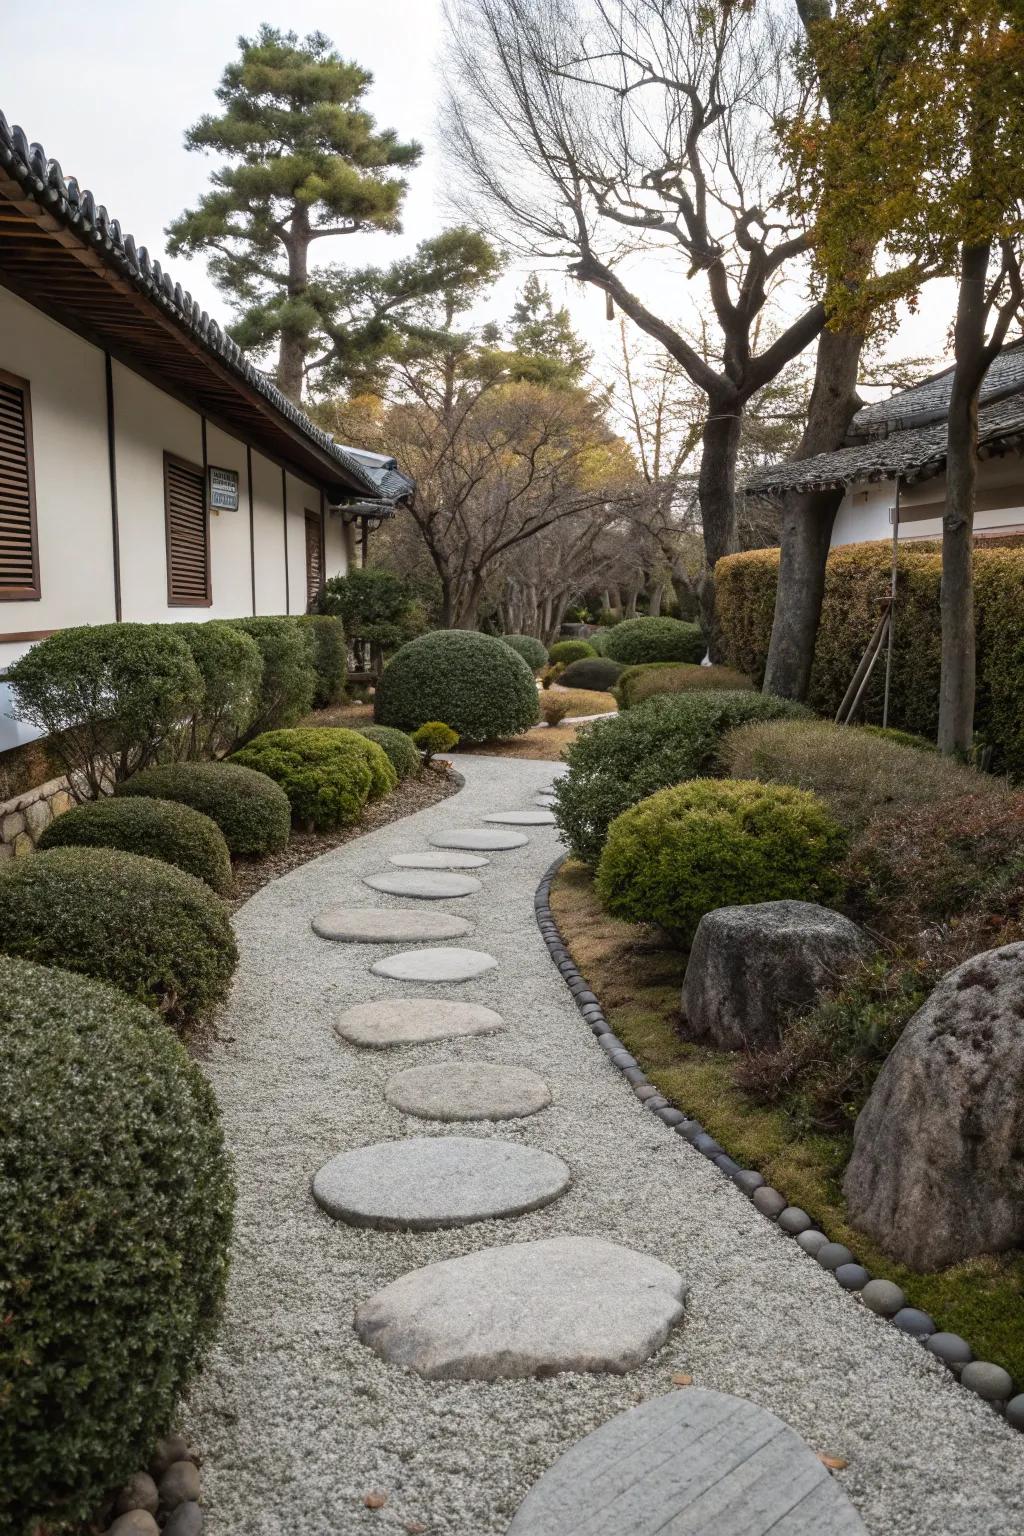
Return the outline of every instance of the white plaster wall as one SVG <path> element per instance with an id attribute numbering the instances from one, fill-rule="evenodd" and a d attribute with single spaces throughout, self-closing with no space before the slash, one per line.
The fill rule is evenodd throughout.
<path id="1" fill-rule="evenodd" d="M 319 516 L 320 498 L 319 489 L 289 472 L 287 478 L 288 532 L 288 564 L 290 611 L 293 615 L 305 613 L 307 605 L 305 541 L 305 516 L 307 509 Z"/>
<path id="2" fill-rule="evenodd" d="M 983 460 L 979 465 L 977 486 L 979 506 L 975 516 L 975 535 L 996 534 L 1002 530 L 1019 528 L 1024 522 L 1024 458 L 1017 453 L 1004 457 Z M 892 538 L 891 510 L 896 502 L 895 482 L 851 486 L 841 505 L 833 528 L 832 547 L 870 540 Z M 945 478 L 943 474 L 903 490 L 901 501 L 902 520 L 900 531 L 900 543 L 928 539 L 940 539 L 942 535 L 941 512 L 933 517 L 918 519 L 906 517 L 917 505 L 941 503 L 945 495 Z M 984 504 L 987 492 L 1010 505 L 986 508 Z"/>
<path id="3" fill-rule="evenodd" d="M 344 525 L 340 513 L 332 513 L 328 505 L 325 516 L 325 576 L 347 575 L 348 570 L 348 559 Z"/>
<path id="4" fill-rule="evenodd" d="M 210 541 L 212 584 L 212 606 L 204 611 L 207 618 L 222 618 L 247 616 L 252 614 L 252 592 L 246 451 L 244 443 L 208 422 L 207 429 L 207 450 L 208 464 L 236 471 L 239 477 L 239 506 L 237 511 L 210 509 Z M 175 617 L 181 610 L 174 610 Z"/>
<path id="5" fill-rule="evenodd" d="M 285 613 L 284 540 L 282 474 L 280 467 L 253 450 L 252 464 L 254 503 L 254 531 L 257 605 L 257 612 L 262 615 L 279 615 Z"/>

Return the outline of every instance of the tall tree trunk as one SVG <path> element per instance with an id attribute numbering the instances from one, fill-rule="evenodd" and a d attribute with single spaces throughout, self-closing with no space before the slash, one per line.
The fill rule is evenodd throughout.
<path id="1" fill-rule="evenodd" d="M 712 661 L 718 660 L 720 650 L 715 620 L 713 569 L 718 559 L 737 549 L 736 470 L 742 423 L 742 407 L 731 397 L 727 400 L 709 400 L 709 416 L 702 435 L 702 457 L 698 483 L 698 495 L 705 554 L 708 568 L 701 585 L 702 618 Z"/>
<path id="2" fill-rule="evenodd" d="M 284 242 L 288 257 L 288 296 L 292 299 L 301 297 L 308 285 L 308 252 L 311 236 L 308 213 L 304 206 L 296 204 L 293 210 L 289 232 Z M 301 405 L 306 351 L 303 338 L 283 328 L 280 335 L 277 374 L 278 387 L 296 406 Z"/>
<path id="3" fill-rule="evenodd" d="M 943 525 L 940 603 L 942 630 L 938 746 L 946 754 L 964 753 L 971 747 L 975 696 L 975 637 L 972 560 L 978 441 L 978 398 L 985 371 L 986 279 L 991 245 L 963 246 L 955 332 L 955 360 L 949 409 L 945 505 Z"/>
<path id="4" fill-rule="evenodd" d="M 650 617 L 659 617 L 661 613 L 661 609 L 664 587 L 664 583 L 656 583 L 651 590 L 648 612 Z"/>
<path id="5" fill-rule="evenodd" d="M 807 695 L 820 616 L 832 530 L 843 492 L 834 490 L 792 493 L 786 497 L 783 508 L 779 573 L 774 618 L 763 688 L 764 692 L 802 701 Z M 825 330 L 819 338 L 814 382 L 805 429 L 795 457 L 802 459 L 841 448 L 858 403 L 856 388 L 863 336 L 851 330 Z"/>

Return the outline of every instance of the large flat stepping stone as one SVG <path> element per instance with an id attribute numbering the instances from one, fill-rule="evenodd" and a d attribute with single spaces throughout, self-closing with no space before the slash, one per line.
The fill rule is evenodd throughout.
<path id="1" fill-rule="evenodd" d="M 334 1021 L 334 1029 L 340 1037 L 357 1046 L 372 1048 L 401 1047 L 493 1032 L 506 1026 L 503 1018 L 494 1010 L 465 1001 L 449 1001 L 426 998 L 405 998 L 362 1003 L 344 1010 Z"/>
<path id="2" fill-rule="evenodd" d="M 428 840 L 436 848 L 487 852 L 507 850 L 524 845 L 529 841 L 527 835 L 510 831 L 503 832 L 493 828 L 475 828 L 471 829 L 456 829 L 432 835 Z"/>
<path id="3" fill-rule="evenodd" d="M 416 869 L 446 869 L 453 870 L 474 869 L 486 866 L 490 861 L 481 855 L 454 851 L 437 850 L 390 855 L 389 862 L 400 867 Z"/>
<path id="4" fill-rule="evenodd" d="M 564 1236 L 488 1248 L 412 1271 L 381 1290 L 358 1308 L 354 1324 L 359 1338 L 387 1362 L 408 1368 L 428 1379 L 490 1380 L 552 1375 L 562 1371 L 624 1373 L 637 1368 L 663 1344 L 674 1324 L 682 1317 L 686 1286 L 677 1271 L 656 1259 L 598 1238 Z"/>
<path id="5" fill-rule="evenodd" d="M 567 1189 L 571 1176 L 564 1162 L 547 1152 L 495 1139 L 439 1136 L 384 1142 L 342 1153 L 322 1167 L 313 1180 L 313 1197 L 328 1214 L 351 1225 L 392 1230 L 420 1230 L 457 1227 L 478 1221 L 518 1215 L 548 1205 Z"/>
<path id="6" fill-rule="evenodd" d="M 471 931 L 472 925 L 466 918 L 447 913 L 333 906 L 318 914 L 312 921 L 313 930 L 324 939 L 341 942 L 371 943 L 412 942 L 431 942 L 463 936 Z"/>
<path id="7" fill-rule="evenodd" d="M 481 882 L 473 876 L 452 872 L 436 871 L 396 870 L 365 877 L 363 883 L 375 890 L 389 894 L 427 900 L 433 900 L 464 897 L 480 892 Z"/>
<path id="8" fill-rule="evenodd" d="M 497 967 L 498 963 L 494 957 L 484 952 L 461 948 L 452 947 L 444 949 L 425 949 L 403 952 L 377 961 L 370 969 L 376 975 L 404 981 L 451 983 L 474 979 Z"/>
<path id="9" fill-rule="evenodd" d="M 544 1475 L 519 1508 L 507 1536 L 768 1536 L 866 1536 L 864 1525 L 838 1483 L 800 1437 L 772 1413 L 742 1399 L 703 1389 L 684 1389 L 651 1399 L 616 1416 L 569 1449 Z"/>
<path id="10" fill-rule="evenodd" d="M 517 810 L 494 813 L 484 816 L 484 821 L 490 824 L 538 826 L 555 825 L 555 815 L 549 810 L 535 809 L 537 810 Z"/>
<path id="11" fill-rule="evenodd" d="M 528 1116 L 551 1104 L 551 1093 L 544 1079 L 528 1068 L 482 1063 L 435 1063 L 409 1068 L 395 1075 L 386 1083 L 385 1096 L 392 1105 L 404 1113 L 440 1121 L 503 1120 Z"/>

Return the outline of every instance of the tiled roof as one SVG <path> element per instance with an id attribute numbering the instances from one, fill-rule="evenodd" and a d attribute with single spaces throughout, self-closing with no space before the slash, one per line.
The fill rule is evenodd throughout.
<path id="1" fill-rule="evenodd" d="M 932 425 L 899 431 L 826 454 L 778 463 L 748 479 L 745 492 L 778 497 L 787 492 L 844 488 L 854 483 L 902 478 L 909 484 L 942 473 L 946 458 L 947 425 L 944 419 Z M 1024 385 L 1016 396 L 982 407 L 979 413 L 979 456 L 991 457 L 1024 447 Z"/>
<path id="2" fill-rule="evenodd" d="M 864 406 L 853 418 L 849 434 L 851 438 L 880 435 L 912 426 L 922 426 L 944 419 L 949 407 L 953 371 L 951 367 L 888 399 Z M 992 364 L 981 389 L 980 400 L 983 405 L 1024 390 L 1024 339 L 1003 349 Z"/>
<path id="3" fill-rule="evenodd" d="M 398 472 L 394 459 L 387 462 L 396 475 L 390 477 L 367 465 L 363 454 L 339 445 L 305 416 L 245 354 L 231 338 L 149 254 L 92 195 L 72 177 L 65 178 L 59 162 L 47 157 L 39 143 L 30 143 L 20 126 L 10 126 L 0 111 L 0 169 L 7 173 L 41 209 L 68 229 L 151 302 L 169 316 L 217 360 L 266 400 L 271 408 L 332 459 L 372 498 L 393 499 L 410 493 L 412 482 Z"/>

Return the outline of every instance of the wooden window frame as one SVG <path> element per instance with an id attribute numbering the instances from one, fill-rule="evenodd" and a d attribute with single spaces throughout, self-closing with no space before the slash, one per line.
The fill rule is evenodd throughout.
<path id="1" fill-rule="evenodd" d="M 30 381 L 0 368 L 0 382 L 15 389 L 22 395 L 29 496 L 30 535 L 33 569 L 33 580 L 30 587 L 10 587 L 0 586 L 0 602 L 40 601 L 42 597 L 40 575 L 37 506 L 34 467 L 34 443 L 32 418 Z"/>
<path id="2" fill-rule="evenodd" d="M 319 511 L 304 507 L 305 568 L 306 584 L 306 612 L 310 609 L 319 594 L 323 589 L 326 577 L 325 566 L 326 561 L 325 534 L 322 517 Z M 311 523 L 315 523 L 318 549 L 319 549 L 319 583 L 315 593 L 310 593 L 309 531 Z"/>
<path id="3" fill-rule="evenodd" d="M 167 596 L 168 608 L 195 608 L 212 606 L 212 582 L 210 536 L 211 524 L 207 480 L 203 467 L 178 455 L 165 451 L 163 455 L 163 472 L 165 531 L 165 553 Z M 170 506 L 168 466 L 172 464 L 197 476 L 203 488 L 204 523 L 205 585 L 205 598 L 201 600 L 180 600 L 173 597 L 170 532 Z"/>

